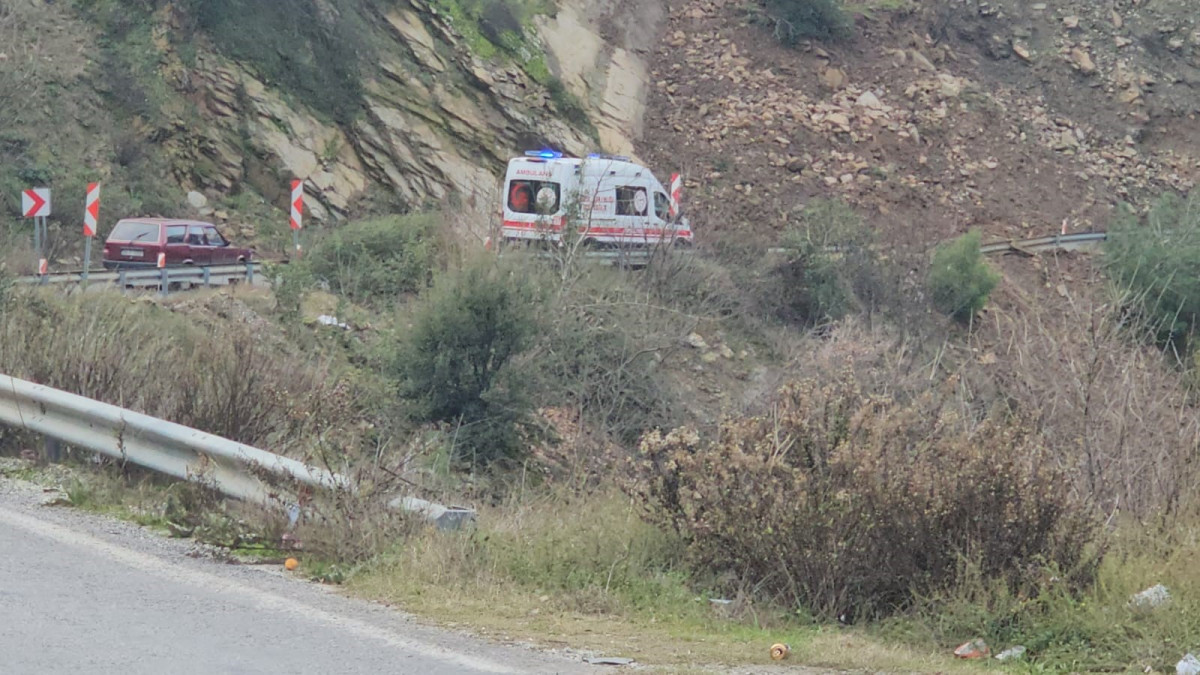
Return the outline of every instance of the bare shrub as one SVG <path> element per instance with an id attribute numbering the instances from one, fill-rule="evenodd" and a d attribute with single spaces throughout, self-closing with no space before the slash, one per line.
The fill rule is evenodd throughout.
<path id="1" fill-rule="evenodd" d="M 673 396 L 663 382 L 660 366 L 664 358 L 680 347 L 681 339 L 694 329 L 700 318 L 662 303 L 629 283 L 620 272 L 595 269 L 554 300 L 545 329 L 532 357 L 532 369 L 541 377 L 542 405 L 571 405 L 586 426 L 606 436 L 632 444 L 646 430 L 670 422 Z"/>
<path id="2" fill-rule="evenodd" d="M 1068 478 L 1028 422 L 1004 410 L 994 410 L 977 423 L 963 416 L 954 378 L 915 396 L 893 395 L 854 374 L 852 365 L 831 381 L 806 380 L 784 387 L 770 413 L 726 422 L 714 439 L 704 442 L 695 431 L 680 429 L 665 435 L 653 432 L 643 439 L 634 493 L 645 505 L 649 518 L 680 533 L 687 542 L 691 563 L 699 571 L 732 576 L 754 589 L 825 616 L 877 616 L 908 607 L 916 595 L 952 588 L 966 560 L 1015 587 L 1023 585 L 1031 568 L 1051 566 L 1082 583 L 1095 571 L 1087 549 L 1097 532 L 1090 510 L 1060 486 Z"/>
<path id="3" fill-rule="evenodd" d="M 1192 497 L 1198 486 L 1194 457 L 1200 446 L 1200 418 L 1186 391 L 1185 376 L 1173 367 L 1170 359 L 1144 339 L 1151 329 L 1120 310 L 1127 302 L 1120 291 L 1100 292 L 1102 282 L 1094 270 L 1081 275 L 1064 270 L 1070 259 L 1049 262 L 1042 272 L 1047 291 L 1032 295 L 1011 288 L 996 296 L 997 311 L 990 312 L 967 348 L 949 348 L 945 360 L 980 374 L 968 379 L 974 397 L 1004 397 L 1026 412 L 1056 452 L 1057 461 L 1074 479 L 1068 484 L 1109 516 L 1121 512 L 1143 520 L 1165 514 L 1177 514 L 1196 503 Z"/>

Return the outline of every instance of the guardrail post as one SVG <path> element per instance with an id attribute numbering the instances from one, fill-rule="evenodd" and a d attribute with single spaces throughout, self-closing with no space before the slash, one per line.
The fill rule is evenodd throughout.
<path id="1" fill-rule="evenodd" d="M 254 285 L 254 270 L 253 263 L 249 261 L 246 261 L 246 273 L 247 285 Z"/>
<path id="2" fill-rule="evenodd" d="M 62 458 L 62 444 L 58 439 L 47 436 L 44 439 L 44 459 L 48 462 L 59 462 Z"/>
<path id="3" fill-rule="evenodd" d="M 206 288 L 211 285 L 210 280 L 210 268 L 206 266 L 202 268 L 203 272 L 203 283 Z"/>
<path id="4" fill-rule="evenodd" d="M 120 286 L 121 293 L 125 294 L 127 288 L 126 277 L 126 270 L 122 268 L 118 270 L 118 283 Z"/>
<path id="5" fill-rule="evenodd" d="M 168 268 L 164 267 L 161 270 L 161 288 L 160 292 L 161 296 L 166 297 L 169 291 L 169 283 Z"/>

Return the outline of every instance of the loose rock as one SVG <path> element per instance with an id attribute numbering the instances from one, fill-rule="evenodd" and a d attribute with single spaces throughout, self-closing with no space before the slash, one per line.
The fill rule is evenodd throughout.
<path id="1" fill-rule="evenodd" d="M 1002 661 L 1011 660 L 1018 660 L 1023 658 L 1027 652 L 1026 647 L 1022 645 L 1018 645 L 1007 649 L 996 655 L 995 659 Z"/>
<path id="2" fill-rule="evenodd" d="M 1072 62 L 1078 70 L 1086 75 L 1094 74 L 1097 68 L 1089 53 L 1082 48 L 1076 47 L 1071 52 L 1071 58 Z"/>
<path id="3" fill-rule="evenodd" d="M 1162 606 L 1168 603 L 1171 598 L 1169 591 L 1163 584 L 1158 584 L 1132 596 L 1129 604 L 1136 609 L 1154 609 Z"/>

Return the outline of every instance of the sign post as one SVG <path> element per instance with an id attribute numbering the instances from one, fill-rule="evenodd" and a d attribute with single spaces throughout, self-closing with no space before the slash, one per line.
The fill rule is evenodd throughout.
<path id="1" fill-rule="evenodd" d="M 670 182 L 669 211 L 669 217 L 673 220 L 679 215 L 681 206 L 682 180 L 680 174 L 676 173 L 671 176 Z"/>
<path id="2" fill-rule="evenodd" d="M 300 241 L 300 231 L 302 227 L 304 204 L 304 192 L 302 180 L 292 180 L 290 219 L 290 226 L 293 232 L 293 237 L 297 258 L 302 257 L 302 249 Z"/>
<path id="3" fill-rule="evenodd" d="M 157 258 L 156 265 L 160 273 L 160 292 L 161 296 L 166 297 L 169 292 L 169 278 L 168 269 L 166 266 L 166 259 L 165 252 L 159 252 Z"/>
<path id="4" fill-rule="evenodd" d="M 87 282 L 91 263 L 91 257 L 92 243 L 98 228 L 100 183 L 90 183 L 86 194 L 83 233 L 85 240 L 84 268 L 82 274 L 82 279 L 85 286 Z"/>
<path id="5" fill-rule="evenodd" d="M 34 239 L 34 244 L 38 262 L 38 275 L 42 277 L 42 282 L 45 283 L 48 269 L 48 232 L 46 219 L 51 213 L 51 193 L 49 188 L 33 188 L 22 192 L 22 209 L 24 217 L 33 219 L 35 228 Z"/>

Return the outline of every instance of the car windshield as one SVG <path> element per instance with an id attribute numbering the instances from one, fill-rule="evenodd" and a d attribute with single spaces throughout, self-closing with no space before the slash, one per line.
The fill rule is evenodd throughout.
<path id="1" fill-rule="evenodd" d="M 123 241 L 130 242 L 151 239 L 157 240 L 159 229 L 157 224 L 132 221 L 122 221 L 117 224 L 108 238 L 114 241 Z"/>

